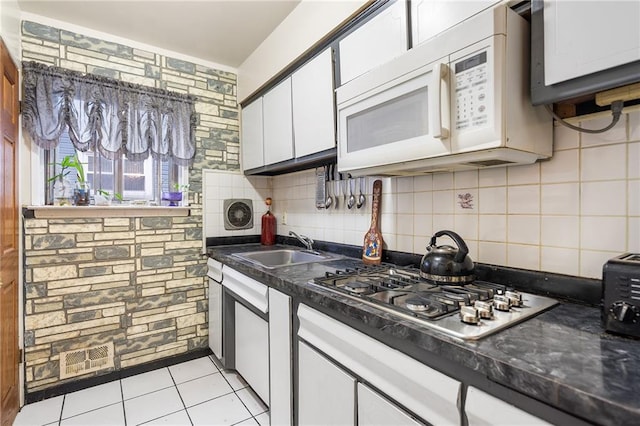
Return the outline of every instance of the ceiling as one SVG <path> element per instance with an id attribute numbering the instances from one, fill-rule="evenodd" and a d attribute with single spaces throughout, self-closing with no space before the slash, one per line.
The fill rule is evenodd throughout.
<path id="1" fill-rule="evenodd" d="M 298 4 L 301 0 L 183 0 L 179 1 L 163 0 L 89 0 L 82 1 L 42 0 L 17 0 L 21 10 L 76 25 L 212 62 L 236 68 L 241 64 Z"/>

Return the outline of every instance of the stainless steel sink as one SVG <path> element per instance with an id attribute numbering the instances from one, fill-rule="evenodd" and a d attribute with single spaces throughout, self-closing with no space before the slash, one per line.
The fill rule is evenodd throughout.
<path id="1" fill-rule="evenodd" d="M 273 268 L 296 265 L 300 264 L 326 261 L 339 258 L 341 256 L 328 253 L 321 253 L 314 251 L 290 249 L 278 249 L 274 250 L 265 250 L 250 252 L 238 253 L 234 253 L 233 256 L 240 258 L 249 262 L 257 264 L 266 268 Z"/>

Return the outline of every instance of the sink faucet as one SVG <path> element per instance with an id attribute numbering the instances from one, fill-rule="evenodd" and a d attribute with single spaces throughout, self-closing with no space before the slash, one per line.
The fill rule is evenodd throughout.
<path id="1" fill-rule="evenodd" d="M 304 235 L 299 235 L 293 231 L 290 231 L 288 235 L 293 236 L 297 239 L 304 245 L 306 249 L 312 251 L 313 247 L 312 246 L 314 242 L 311 238 Z"/>

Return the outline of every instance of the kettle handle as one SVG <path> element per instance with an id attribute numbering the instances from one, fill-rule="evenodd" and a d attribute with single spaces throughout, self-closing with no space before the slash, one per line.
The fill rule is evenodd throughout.
<path id="1" fill-rule="evenodd" d="M 435 246 L 436 239 L 441 236 L 446 235 L 450 237 L 454 241 L 458 247 L 458 250 L 454 258 L 454 262 L 462 262 L 465 258 L 469 252 L 468 247 L 462 238 L 456 233 L 452 231 L 448 230 L 442 230 L 435 233 L 431 238 L 429 246 Z"/>

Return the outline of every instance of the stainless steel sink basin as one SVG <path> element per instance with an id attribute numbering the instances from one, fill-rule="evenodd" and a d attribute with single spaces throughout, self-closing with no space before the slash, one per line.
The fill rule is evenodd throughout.
<path id="1" fill-rule="evenodd" d="M 326 261 L 338 258 L 341 256 L 327 253 L 321 253 L 313 251 L 290 249 L 278 249 L 274 250 L 264 250 L 251 252 L 235 253 L 232 255 L 252 263 L 258 264 L 266 268 L 273 268 L 296 265 L 300 264 Z"/>

